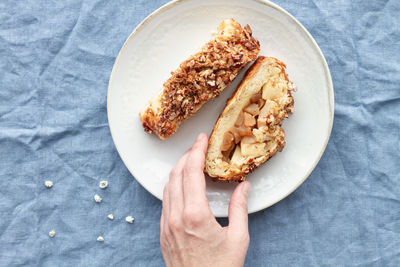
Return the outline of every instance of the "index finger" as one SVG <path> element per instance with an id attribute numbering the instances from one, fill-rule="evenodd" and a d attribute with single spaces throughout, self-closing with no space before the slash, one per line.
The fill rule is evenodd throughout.
<path id="1" fill-rule="evenodd" d="M 171 217 L 177 217 L 182 211 L 184 206 L 183 185 L 182 176 L 183 178 L 183 169 L 189 153 L 187 150 L 172 170 L 170 174 L 169 185 L 168 192 L 169 190 L 169 213 Z"/>
<path id="2" fill-rule="evenodd" d="M 194 205 L 203 204 L 207 202 L 206 193 L 206 189 L 204 172 L 205 156 L 207 149 L 208 143 L 208 139 L 206 134 L 200 133 L 195 143 L 191 149 L 188 155 L 183 171 L 183 180 L 184 202 L 185 206 L 190 206 Z"/>

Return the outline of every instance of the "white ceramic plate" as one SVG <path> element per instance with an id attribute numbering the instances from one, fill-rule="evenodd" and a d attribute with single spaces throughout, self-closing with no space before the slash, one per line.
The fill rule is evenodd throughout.
<path id="1" fill-rule="evenodd" d="M 318 46 L 311 36 L 299 22 L 284 10 L 273 3 L 253 0 L 184 0 L 171 2 L 152 13 L 132 33 L 123 46 L 116 60 L 110 77 L 107 103 L 109 124 L 114 142 L 121 157 L 127 167 L 140 184 L 156 197 L 162 199 L 163 187 L 167 180 L 171 169 L 185 150 L 189 148 L 199 132 L 210 133 L 216 120 L 223 109 L 226 101 L 232 94 L 245 71 L 227 88 L 219 98 L 209 102 L 193 117 L 182 124 L 178 132 L 164 142 L 153 135 L 146 134 L 143 130 L 138 114 L 145 105 L 161 88 L 163 83 L 178 66 L 184 60 L 209 40 L 212 33 L 223 19 L 233 18 L 243 25 L 250 24 L 255 37 L 259 39 L 261 46 L 260 55 L 276 57 L 286 64 L 289 77 L 299 88 L 295 95 L 295 113 L 283 123 L 287 145 L 283 150 L 247 177 L 252 184 L 252 190 L 249 197 L 249 214 L 271 206 L 291 193 L 309 176 L 321 157 L 327 144 L 333 123 L 334 103 L 334 93 L 329 70 L 325 60 Z M 212 210 L 217 217 L 227 217 L 229 199 L 236 184 L 218 183 L 213 182 L 207 178 L 207 194 Z"/>

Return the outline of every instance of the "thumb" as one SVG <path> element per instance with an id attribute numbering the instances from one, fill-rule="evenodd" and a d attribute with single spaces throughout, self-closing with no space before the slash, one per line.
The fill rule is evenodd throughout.
<path id="1" fill-rule="evenodd" d="M 248 207 L 247 202 L 248 198 L 248 194 L 250 190 L 250 182 L 244 181 L 237 186 L 232 195 L 229 205 L 229 230 L 239 233 L 248 233 Z"/>

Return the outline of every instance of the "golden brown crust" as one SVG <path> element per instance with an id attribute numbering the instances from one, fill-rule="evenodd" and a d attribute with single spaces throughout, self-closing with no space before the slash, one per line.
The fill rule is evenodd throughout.
<path id="1" fill-rule="evenodd" d="M 217 33 L 214 38 L 201 48 L 201 50 L 180 64 L 180 66 L 164 84 L 161 93 L 152 100 L 140 114 L 143 126 L 146 132 L 156 134 L 162 139 L 166 139 L 176 131 L 182 121 L 192 116 L 204 104 L 211 99 L 217 97 L 232 81 L 243 67 L 256 58 L 259 51 L 259 41 L 253 37 L 250 27 L 247 25 L 243 28 L 235 20 L 231 19 L 222 22 Z"/>
<path id="2" fill-rule="evenodd" d="M 285 71 L 286 65 L 275 58 L 260 56 L 250 68 L 232 96 L 227 101 L 225 109 L 220 115 L 210 135 L 208 152 L 207 153 L 205 170 L 214 180 L 239 182 L 244 180 L 246 176 L 253 171 L 260 165 L 276 153 L 284 148 L 285 144 L 284 138 L 285 134 L 281 126 L 282 120 L 288 116 L 288 114 L 293 112 L 293 107 L 294 101 L 291 92 L 295 90 L 294 86 L 289 80 Z M 284 103 L 280 103 L 281 106 L 275 115 L 275 121 L 272 123 L 268 123 L 267 127 L 263 128 L 264 131 L 270 131 L 266 134 L 272 136 L 268 144 L 273 144 L 270 150 L 266 151 L 262 157 L 254 158 L 247 158 L 242 168 L 232 168 L 226 164 L 218 170 L 215 169 L 220 167 L 222 155 L 215 151 L 219 149 L 218 145 L 218 139 L 221 139 L 221 132 L 220 128 L 226 127 L 226 118 L 232 115 L 233 109 L 237 109 L 238 103 L 238 99 L 243 98 L 246 85 L 245 84 L 260 78 L 260 69 L 263 64 L 269 64 L 272 69 L 277 67 L 280 71 L 278 75 L 286 84 L 286 88 L 287 94 Z M 265 83 L 269 79 L 264 79 Z M 225 172 L 220 170 L 225 168 Z M 219 132 L 216 134 L 217 128 Z"/>

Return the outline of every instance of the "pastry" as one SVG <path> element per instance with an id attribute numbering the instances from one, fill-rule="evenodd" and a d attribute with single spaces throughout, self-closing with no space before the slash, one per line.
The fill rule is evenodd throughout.
<path id="1" fill-rule="evenodd" d="M 148 104 L 140 113 L 140 118 L 145 131 L 149 133 L 154 133 L 163 140 L 175 133 L 182 122 L 194 114 L 208 101 L 218 96 L 232 81 L 238 74 L 240 70 L 250 62 L 256 59 L 260 49 L 258 40 L 252 37 L 252 31 L 247 24 L 243 29 L 239 23 L 232 19 L 228 19 L 223 21 L 218 27 L 218 31 L 209 42 L 204 45 L 199 51 L 180 64 L 179 68 L 170 74 L 173 74 L 163 85 L 162 89 Z"/>
<path id="2" fill-rule="evenodd" d="M 209 140 L 209 145 L 206 157 L 205 171 L 212 177 L 218 180 L 231 181 L 242 181 L 247 175 L 277 152 L 282 150 L 285 145 L 285 133 L 281 127 L 283 119 L 287 118 L 289 114 L 293 112 L 294 101 L 291 92 L 295 90 L 293 83 L 289 80 L 285 70 L 285 64 L 274 58 L 260 56 L 248 71 L 233 95 L 227 102 L 226 106 L 216 123 Z"/>

